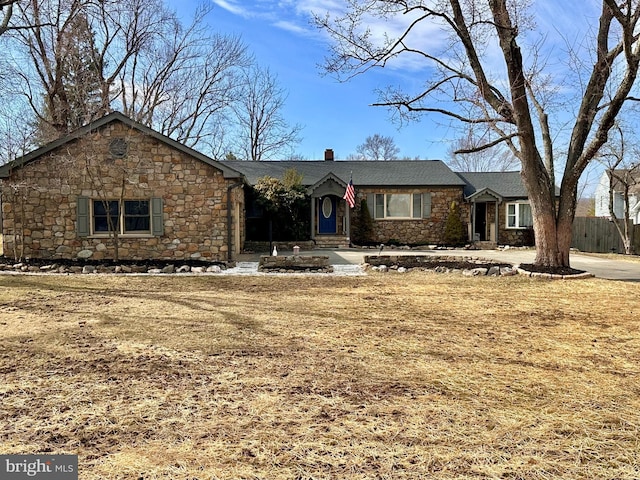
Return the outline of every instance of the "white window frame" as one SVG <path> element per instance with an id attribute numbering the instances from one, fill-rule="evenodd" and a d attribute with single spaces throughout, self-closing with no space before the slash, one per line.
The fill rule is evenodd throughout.
<path id="1" fill-rule="evenodd" d="M 411 192 L 412 193 L 399 192 L 397 193 L 374 193 L 373 218 L 376 220 L 418 220 L 423 218 L 423 194 Z M 409 197 L 409 216 L 394 216 L 388 214 L 390 197 L 397 196 L 401 195 Z M 417 204 L 419 211 L 415 209 Z"/>
<path id="2" fill-rule="evenodd" d="M 102 231 L 95 231 L 95 203 L 112 202 L 118 202 L 118 236 L 127 237 L 153 237 L 153 221 L 152 202 L 150 198 L 135 199 L 127 198 L 122 201 L 122 208 L 120 208 L 119 200 L 115 199 L 100 199 L 92 198 L 90 202 L 90 222 L 91 236 L 96 237 L 108 237 L 112 235 L 112 232 L 108 230 Z M 141 202 L 148 202 L 149 229 L 145 230 L 125 230 L 125 204 L 130 201 Z"/>
<path id="3" fill-rule="evenodd" d="M 514 230 L 517 229 L 525 229 L 532 228 L 533 225 L 521 225 L 521 218 L 520 205 L 526 205 L 530 208 L 530 203 L 527 201 L 519 201 L 517 202 L 512 202 L 506 203 L 505 208 L 505 228 Z M 510 225 L 510 219 L 514 219 L 514 225 Z M 513 207 L 513 213 L 510 213 L 510 207 Z"/>

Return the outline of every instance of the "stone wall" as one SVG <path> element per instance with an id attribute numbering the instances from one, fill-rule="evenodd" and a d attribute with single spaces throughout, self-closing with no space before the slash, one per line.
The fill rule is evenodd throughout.
<path id="1" fill-rule="evenodd" d="M 239 179 L 225 179 L 219 170 L 123 123 L 114 122 L 79 139 L 68 142 L 38 159 L 14 171 L 9 178 L 2 181 L 2 202 L 4 253 L 6 257 L 61 258 L 75 258 L 80 253 L 94 259 L 111 259 L 115 257 L 114 239 L 108 235 L 91 233 L 84 237 L 78 236 L 78 197 L 100 200 L 148 200 L 152 198 L 163 198 L 163 235 L 121 235 L 118 240 L 118 253 L 120 259 L 177 259 L 226 260 L 228 255 L 227 204 L 227 187 Z M 232 237 L 240 236 L 238 250 L 244 238 L 244 198 L 242 189 L 237 188 L 231 191 L 235 202 L 233 213 Z M 126 155 L 114 150 L 114 140 L 127 143 Z"/>
<path id="2" fill-rule="evenodd" d="M 329 263 L 329 256 L 313 256 L 293 255 L 291 256 L 261 256 L 259 262 L 258 271 L 263 272 L 285 273 L 302 272 L 314 272 L 329 273 L 333 272 L 333 268 Z"/>
<path id="3" fill-rule="evenodd" d="M 518 246 L 533 246 L 535 243 L 533 229 L 508 229 L 501 225 L 499 232 L 500 237 L 499 244 L 503 245 Z"/>
<path id="4" fill-rule="evenodd" d="M 373 219 L 373 226 L 374 231 L 372 242 L 377 243 L 388 243 L 395 240 L 403 244 L 415 245 L 434 244 L 443 244 L 444 230 L 452 201 L 457 201 L 460 208 L 460 216 L 466 231 L 469 215 L 469 205 L 463 201 L 463 194 L 462 187 L 431 187 L 423 189 L 393 188 L 383 189 L 359 189 L 357 193 L 358 201 L 365 199 L 368 193 L 431 193 L 431 214 L 429 218 L 417 219 L 389 220 Z M 359 210 L 358 206 L 352 210 L 352 223 L 357 221 Z M 373 206 L 368 206 L 370 210 Z"/>

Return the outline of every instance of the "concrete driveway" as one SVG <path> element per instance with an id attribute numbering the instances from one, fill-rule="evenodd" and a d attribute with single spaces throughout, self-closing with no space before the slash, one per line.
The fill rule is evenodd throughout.
<path id="1" fill-rule="evenodd" d="M 599 278 L 626 281 L 640 281 L 640 262 L 604 258 L 578 253 L 571 253 L 571 266 L 576 269 L 583 270 L 593 274 Z M 429 255 L 438 256 L 442 255 L 473 256 L 493 259 L 513 264 L 532 263 L 535 258 L 535 249 L 483 250 L 416 250 L 384 249 L 381 255 Z M 303 255 L 328 255 L 331 264 L 335 265 L 362 264 L 366 255 L 374 255 L 378 254 L 378 249 L 362 249 L 353 248 L 336 250 L 322 249 L 299 252 Z M 237 260 L 241 261 L 258 261 L 260 254 L 241 254 Z M 293 255 L 291 251 L 281 251 L 278 255 Z"/>

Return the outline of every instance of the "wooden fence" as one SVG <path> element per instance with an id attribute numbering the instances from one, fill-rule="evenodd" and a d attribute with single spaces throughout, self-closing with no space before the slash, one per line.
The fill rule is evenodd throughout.
<path id="1" fill-rule="evenodd" d="M 614 224 L 606 218 L 588 217 L 576 217 L 574 221 L 573 228 L 572 247 L 584 252 L 605 253 L 624 253 L 624 248 L 619 234 Z M 634 230 L 632 234 L 633 244 L 635 253 L 640 252 L 640 225 L 633 225 L 630 227 Z"/>

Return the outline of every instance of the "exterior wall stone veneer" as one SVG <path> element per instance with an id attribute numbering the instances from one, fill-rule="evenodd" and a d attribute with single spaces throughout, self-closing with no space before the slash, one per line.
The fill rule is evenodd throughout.
<path id="1" fill-rule="evenodd" d="M 462 222 L 466 231 L 470 213 L 469 206 L 463 199 L 462 189 L 458 187 L 426 187 L 422 188 L 360 188 L 357 192 L 357 201 L 366 200 L 367 194 L 374 193 L 382 194 L 403 193 L 431 193 L 431 214 L 429 218 L 415 219 L 373 219 L 373 236 L 372 241 L 376 243 L 387 243 L 394 239 L 405 244 L 417 245 L 426 244 L 442 244 L 447 219 L 452 201 L 458 202 Z M 352 211 L 352 226 L 359 212 L 359 204 Z M 373 206 L 368 205 L 370 212 Z"/>
<path id="2" fill-rule="evenodd" d="M 226 260 L 228 253 L 227 206 L 227 188 L 239 179 L 225 179 L 221 171 L 121 122 L 112 122 L 78 139 L 72 140 L 39 158 L 17 169 L 7 178 L 2 180 L 3 252 L 6 257 L 74 258 L 82 251 L 92 251 L 91 259 L 114 259 L 114 240 L 107 235 L 92 235 L 80 237 L 77 229 L 78 197 L 100 200 L 144 200 L 163 198 L 163 234 L 159 236 L 145 235 L 119 235 L 119 259 L 177 259 Z M 238 250 L 244 238 L 244 196 L 240 187 L 230 191 L 233 197 L 233 238 L 240 236 Z M 109 152 L 113 139 L 125 139 L 129 148 L 121 159 Z"/>
<path id="3" fill-rule="evenodd" d="M 533 229 L 508 229 L 502 224 L 499 231 L 500 239 L 499 244 L 503 245 L 520 246 L 534 246 L 533 233 Z"/>

